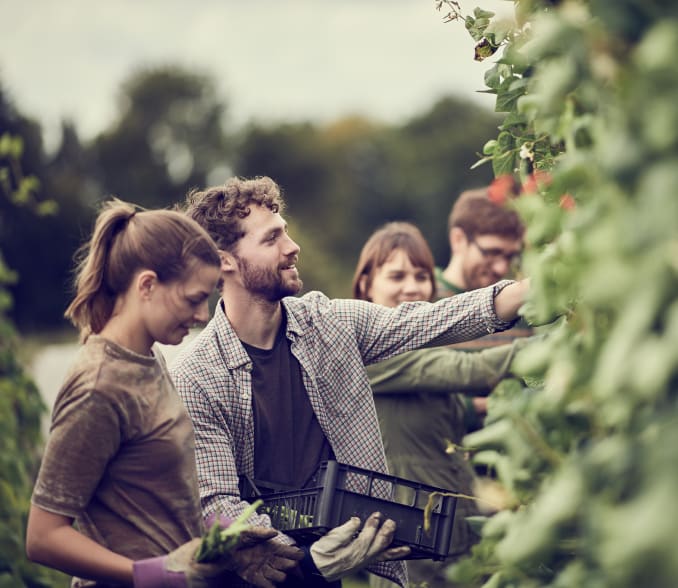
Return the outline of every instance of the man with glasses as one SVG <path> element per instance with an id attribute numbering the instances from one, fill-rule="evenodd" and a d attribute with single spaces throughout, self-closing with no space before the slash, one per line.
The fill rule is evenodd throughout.
<path id="1" fill-rule="evenodd" d="M 437 296 L 440 298 L 491 285 L 510 275 L 520 260 L 523 244 L 524 227 L 517 213 L 513 210 L 494 203 L 488 198 L 486 189 L 463 191 L 453 206 L 448 221 L 448 236 L 451 252 L 451 257 L 446 269 L 436 268 Z"/>
<path id="2" fill-rule="evenodd" d="M 489 199 L 487 187 L 463 192 L 455 202 L 448 218 L 448 236 L 451 252 L 449 263 L 445 268 L 436 267 L 436 298 L 442 298 L 488 286 L 515 274 L 521 257 L 525 227 L 516 211 L 493 202 Z M 512 343 L 514 339 L 532 335 L 533 331 L 522 319 L 511 329 L 452 346 L 467 351 L 478 350 L 493 346 Z M 466 396 L 467 406 L 466 422 L 469 431 L 479 428 L 487 409 L 487 398 Z"/>

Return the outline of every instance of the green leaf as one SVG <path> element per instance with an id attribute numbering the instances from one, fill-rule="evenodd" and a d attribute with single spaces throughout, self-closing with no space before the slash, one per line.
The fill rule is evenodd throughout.
<path id="1" fill-rule="evenodd" d="M 498 145 L 498 141 L 495 139 L 489 139 L 484 145 L 482 149 L 482 153 L 485 155 L 493 155 Z"/>
<path id="2" fill-rule="evenodd" d="M 487 58 L 493 55 L 496 51 L 498 47 L 492 43 L 489 39 L 483 37 L 476 45 L 474 51 L 474 59 L 477 61 L 482 61 Z"/>
<path id="3" fill-rule="evenodd" d="M 501 81 L 501 76 L 499 72 L 499 66 L 500 65 L 496 64 L 486 71 L 484 77 L 484 81 L 485 85 L 492 89 L 496 90 L 500 87 Z"/>
<path id="4" fill-rule="evenodd" d="M 513 174 L 516 168 L 516 162 L 515 153 L 507 152 L 492 159 L 493 172 L 495 177 L 506 174 Z"/>

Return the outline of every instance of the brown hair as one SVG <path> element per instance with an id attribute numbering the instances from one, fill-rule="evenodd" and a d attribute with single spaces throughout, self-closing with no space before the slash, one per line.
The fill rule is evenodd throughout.
<path id="1" fill-rule="evenodd" d="M 90 333 L 99 333 L 111 317 L 117 297 L 128 289 L 135 273 L 143 268 L 155 271 L 160 282 L 169 282 L 183 278 L 195 260 L 214 266 L 220 267 L 220 259 L 216 246 L 207 233 L 198 224 L 179 212 L 167 210 L 137 210 L 134 205 L 113 198 L 104 204 L 96 220 L 91 239 L 80 248 L 76 255 L 75 287 L 76 295 L 65 312 L 65 317 L 80 329 L 81 339 L 85 341 Z"/>
<path id="2" fill-rule="evenodd" d="M 430 278 L 432 286 L 432 296 L 435 291 L 434 258 L 429 246 L 420 230 L 413 224 L 406 222 L 389 222 L 378 229 L 369 237 L 361 251 L 352 282 L 353 298 L 367 300 L 366 294 L 370 287 L 375 271 L 387 261 L 392 252 L 398 249 L 405 251 L 414 266 L 425 269 Z M 366 281 L 361 285 L 361 276 L 367 276 Z"/>
<path id="3" fill-rule="evenodd" d="M 489 234 L 511 239 L 522 239 L 525 229 L 519 216 L 516 211 L 494 203 L 488 197 L 488 188 L 481 188 L 462 192 L 452 207 L 448 220 L 448 232 L 454 227 L 460 227 L 470 240 L 479 235 Z"/>
<path id="4" fill-rule="evenodd" d="M 240 221 L 250 214 L 251 205 L 264 206 L 275 213 L 284 211 L 284 203 L 279 186 L 269 177 L 263 176 L 252 179 L 231 178 L 224 185 L 208 188 L 203 191 L 193 190 L 188 194 L 184 209 L 186 214 L 197 222 L 208 232 L 220 250 L 230 251 L 244 234 Z"/>

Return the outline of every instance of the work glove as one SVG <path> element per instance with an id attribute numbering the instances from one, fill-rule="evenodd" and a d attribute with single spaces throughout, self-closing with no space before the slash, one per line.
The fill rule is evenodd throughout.
<path id="1" fill-rule="evenodd" d="M 231 563 L 230 558 L 218 563 L 197 563 L 194 558 L 202 540 L 198 538 L 194 538 L 166 555 L 133 562 L 133 588 L 206 588 L 210 579 L 216 577 L 224 571 L 223 563 Z"/>
<path id="2" fill-rule="evenodd" d="M 234 551 L 230 553 L 232 562 L 228 569 L 250 583 L 261 588 L 274 588 L 274 584 L 281 583 L 286 579 L 287 573 L 297 568 L 299 561 L 304 557 L 304 552 L 297 547 L 273 540 L 278 533 L 274 528 L 252 527 L 241 532 L 238 545 Z"/>
<path id="3" fill-rule="evenodd" d="M 387 549 L 394 537 L 396 526 L 395 522 L 389 518 L 381 524 L 382 519 L 381 514 L 377 512 L 369 516 L 359 534 L 361 523 L 359 517 L 353 517 L 346 523 L 333 529 L 310 546 L 309 552 L 316 567 L 326 581 L 333 581 L 351 573 L 375 563 L 405 558 L 411 551 L 409 547 L 399 547 Z"/>
<path id="4" fill-rule="evenodd" d="M 304 552 L 297 547 L 272 540 L 279 533 L 275 529 L 262 527 L 247 527 L 240 532 L 237 547 L 229 553 L 232 557 L 232 564 L 228 568 L 250 583 L 263 588 L 273 588 L 272 582 L 281 583 L 286 579 L 286 573 L 297 568 L 299 562 L 304 556 Z M 212 513 L 205 520 L 206 529 L 210 529 L 217 520 L 222 529 L 228 528 L 234 520 L 222 514 Z"/>
<path id="5" fill-rule="evenodd" d="M 196 563 L 195 556 L 202 540 L 197 537 L 164 556 L 137 561 L 133 563 L 134 588 L 205 588 L 222 584 L 216 580 L 223 574 L 236 574 L 248 582 L 262 588 L 274 588 L 275 584 L 285 580 L 287 571 L 294 569 L 303 557 L 303 552 L 298 548 L 270 540 L 279 533 L 273 528 L 252 527 L 241 531 L 237 546 L 214 563 Z"/>

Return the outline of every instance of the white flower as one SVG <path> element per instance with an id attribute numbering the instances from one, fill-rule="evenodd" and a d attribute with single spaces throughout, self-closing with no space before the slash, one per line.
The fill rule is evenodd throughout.
<path id="1" fill-rule="evenodd" d="M 534 153 L 532 149 L 532 143 L 525 143 L 520 147 L 519 155 L 521 159 L 529 159 L 530 161 L 534 161 Z"/>

